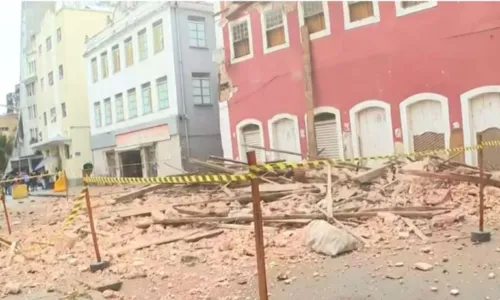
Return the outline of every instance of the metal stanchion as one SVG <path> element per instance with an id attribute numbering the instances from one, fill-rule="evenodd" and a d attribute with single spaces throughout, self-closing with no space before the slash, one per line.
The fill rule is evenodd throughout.
<path id="1" fill-rule="evenodd" d="M 258 276 L 259 298 L 261 300 L 268 300 L 267 281 L 266 276 L 265 257 L 264 246 L 263 227 L 261 207 L 261 200 L 259 188 L 259 183 L 257 178 L 251 180 L 251 190 L 252 196 L 254 224 L 254 228 L 256 251 L 257 266 Z M 255 150 L 247 152 L 247 157 L 248 165 L 257 165 Z"/>
<path id="2" fill-rule="evenodd" d="M 66 198 L 68 204 L 69 202 L 69 188 L 68 179 L 66 175 L 66 173 L 67 172 L 63 171 L 64 181 L 65 179 L 66 193 Z"/>
<path id="3" fill-rule="evenodd" d="M 484 172 L 484 164 L 483 160 L 484 160 L 483 150 L 481 146 L 477 151 L 478 160 L 479 174 L 481 180 L 479 186 L 479 231 L 471 233 L 471 241 L 478 243 L 487 242 L 491 240 L 491 233 L 484 230 L 484 189 L 485 185 L 484 180 L 485 179 Z M 477 134 L 477 144 L 482 146 L 482 134 Z"/>
<path id="4" fill-rule="evenodd" d="M 5 216 L 5 220 L 7 227 L 9 235 L 11 234 L 11 227 L 8 213 L 6 205 L 5 195 L 2 190 L 0 197 L 3 205 L 3 207 Z"/>
<path id="5" fill-rule="evenodd" d="M 85 197 L 87 209 L 88 216 L 90 225 L 90 229 L 93 243 L 96 257 L 96 262 L 90 265 L 90 272 L 94 272 L 105 269 L 109 266 L 109 262 L 101 260 L 101 257 L 99 249 L 98 242 L 94 222 L 92 210 L 90 199 L 88 183 L 84 180 L 85 193 Z M 85 177 L 87 176 L 84 172 L 83 176 Z"/>

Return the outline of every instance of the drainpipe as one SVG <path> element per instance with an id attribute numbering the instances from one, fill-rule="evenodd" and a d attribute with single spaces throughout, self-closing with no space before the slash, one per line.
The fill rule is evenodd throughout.
<path id="1" fill-rule="evenodd" d="M 187 156 L 189 161 L 190 155 L 190 146 L 188 130 L 188 123 L 187 125 L 188 118 L 187 114 L 185 94 L 184 85 L 183 67 L 182 50 L 179 29 L 180 29 L 178 15 L 178 10 L 179 4 L 176 0 L 173 5 L 174 11 L 176 28 L 175 32 L 177 44 L 178 58 L 178 62 L 180 71 L 179 73 L 180 89 L 180 93 L 182 108 L 182 114 L 181 116 L 183 119 L 187 151 Z"/>

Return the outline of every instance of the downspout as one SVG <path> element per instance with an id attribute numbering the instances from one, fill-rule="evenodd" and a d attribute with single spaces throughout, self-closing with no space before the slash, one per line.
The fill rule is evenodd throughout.
<path id="1" fill-rule="evenodd" d="M 178 10 L 179 4 L 176 0 L 174 3 L 174 9 L 176 29 L 175 31 L 177 44 L 178 58 L 178 62 L 180 71 L 179 74 L 180 88 L 180 92 L 182 107 L 182 113 L 181 117 L 183 121 L 184 125 L 185 137 L 186 141 L 187 153 L 188 162 L 191 156 L 190 150 L 190 146 L 188 130 L 188 126 L 187 122 L 189 121 L 187 114 L 185 92 L 183 71 L 184 71 L 183 65 L 182 50 L 180 37 L 179 30 L 180 29 L 178 15 Z"/>

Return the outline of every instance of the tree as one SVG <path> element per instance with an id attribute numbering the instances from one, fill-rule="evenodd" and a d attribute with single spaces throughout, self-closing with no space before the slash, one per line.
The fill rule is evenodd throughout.
<path id="1" fill-rule="evenodd" d="M 0 170 L 5 170 L 6 167 L 13 150 L 13 138 L 0 134 Z"/>

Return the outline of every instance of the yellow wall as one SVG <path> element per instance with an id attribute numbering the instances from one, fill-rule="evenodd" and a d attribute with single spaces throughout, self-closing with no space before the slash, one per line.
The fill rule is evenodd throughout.
<path id="1" fill-rule="evenodd" d="M 68 9 L 63 9 L 56 13 L 48 12 L 43 20 L 40 33 L 36 36 L 37 52 L 41 44 L 42 52 L 37 54 L 37 73 L 38 79 L 36 99 L 38 110 L 38 126 L 43 135 L 42 143 L 48 140 L 49 135 L 57 132 L 70 139 L 68 143 L 70 147 L 71 157 L 66 160 L 65 149 L 63 144 L 43 149 L 44 155 L 50 149 L 51 154 L 56 152 L 58 147 L 61 159 L 62 167 L 67 173 L 69 178 L 80 178 L 83 164 L 92 161 L 90 146 L 90 137 L 89 118 L 85 61 L 83 57 L 86 36 L 92 37 L 106 26 L 107 17 L 110 13 L 86 10 Z M 56 107 L 57 115 L 57 123 L 51 124 L 50 110 L 52 107 Z M 46 39 L 49 35 L 52 40 L 52 48 L 48 53 L 46 49 Z M 56 84 L 49 86 L 48 73 L 52 71 Z M 63 65 L 64 71 L 64 78 L 59 81 L 59 65 Z M 67 116 L 62 118 L 61 103 L 65 103 Z M 57 28 L 61 28 L 62 41 L 57 42 Z M 44 78 L 44 87 L 42 92 L 40 84 L 40 78 Z M 47 127 L 44 123 L 44 111 L 47 116 Z"/>
<path id="2" fill-rule="evenodd" d="M 5 115 L 0 115 L 0 134 L 8 136 L 12 136 L 15 134 L 18 122 L 18 118 L 17 114 L 7 114 Z M 4 128 L 8 128 L 5 131 Z"/>

